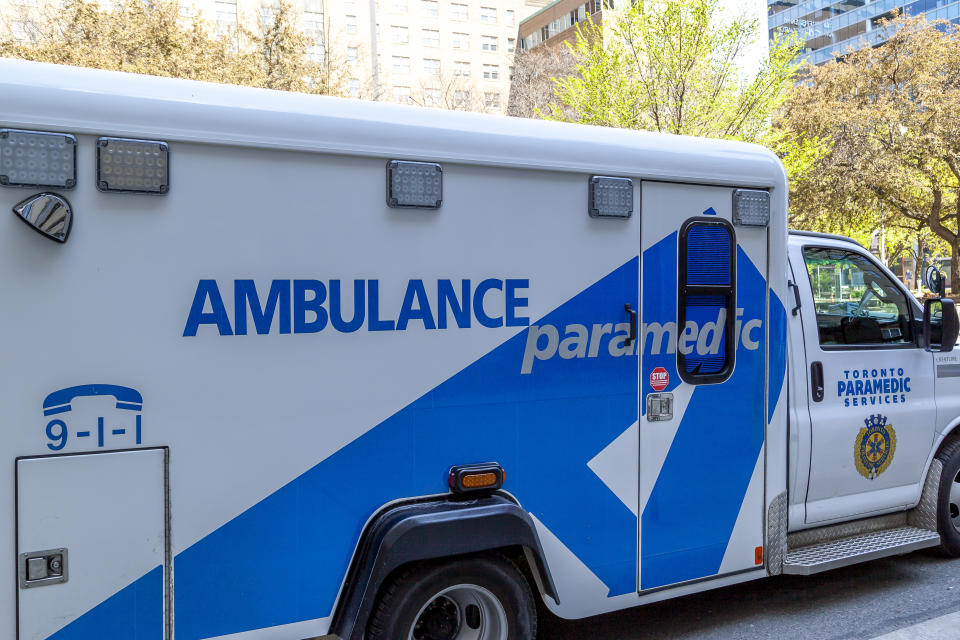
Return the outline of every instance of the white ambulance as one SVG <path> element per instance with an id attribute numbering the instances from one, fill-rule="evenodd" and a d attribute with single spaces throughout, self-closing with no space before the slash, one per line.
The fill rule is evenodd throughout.
<path id="1" fill-rule="evenodd" d="M 960 555 L 960 437 L 960 356 L 951 353 L 958 326 L 949 298 L 921 306 L 865 249 L 844 238 L 788 233 L 786 177 L 776 156 L 752 145 L 282 93 L 5 60 L 0 62 L 0 226 L 2 401 L 0 405 L 0 551 L 0 637 L 21 640 L 305 640 L 532 640 L 536 634 L 538 603 L 562 618 L 579 618 L 781 573 L 809 573 L 938 544 L 948 555 Z"/>

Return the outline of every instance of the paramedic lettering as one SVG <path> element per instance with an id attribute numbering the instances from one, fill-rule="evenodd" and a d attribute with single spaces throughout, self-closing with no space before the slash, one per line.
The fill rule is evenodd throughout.
<path id="1" fill-rule="evenodd" d="M 263 303 L 254 280 L 233 280 L 233 323 L 216 280 L 199 280 L 182 336 L 196 336 L 201 325 L 214 325 L 220 336 L 248 334 L 248 317 L 253 319 L 252 333 L 269 334 L 276 317 L 279 334 L 317 333 L 329 326 L 335 331 L 347 333 L 365 328 L 370 331 L 401 331 L 409 328 L 448 329 L 448 315 L 457 328 L 470 328 L 474 319 L 478 325 L 489 328 L 529 326 L 530 318 L 520 315 L 528 305 L 528 298 L 520 297 L 529 286 L 529 279 L 500 279 L 490 278 L 474 283 L 470 279 L 458 280 L 440 279 L 428 290 L 423 280 L 415 279 L 407 282 L 399 310 L 382 309 L 380 299 L 380 284 L 378 280 L 329 281 L 309 280 L 272 280 Z"/>
<path id="2" fill-rule="evenodd" d="M 557 327 L 548 324 L 534 325 L 529 328 L 520 374 L 530 374 L 535 360 L 549 360 L 558 354 L 563 359 L 594 357 L 606 355 L 617 357 L 634 354 L 634 346 L 625 344 L 629 333 L 629 323 L 597 324 L 589 326 L 582 324 L 570 324 L 565 327 L 562 336 Z M 701 325 L 689 320 L 678 340 L 676 322 L 642 324 L 641 331 L 645 354 L 656 355 L 661 353 L 674 354 L 678 349 L 685 354 L 694 353 L 702 355 L 719 353 L 723 340 L 723 330 L 726 323 L 726 309 L 720 309 L 716 322 L 708 322 Z M 751 351 L 759 348 L 762 322 L 758 319 L 743 320 L 743 309 L 737 309 L 735 341 Z"/>

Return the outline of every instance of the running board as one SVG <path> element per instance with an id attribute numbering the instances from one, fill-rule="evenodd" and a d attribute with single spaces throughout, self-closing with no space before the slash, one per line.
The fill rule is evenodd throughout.
<path id="1" fill-rule="evenodd" d="M 895 528 L 880 530 L 792 549 L 788 549 L 783 565 L 783 574 L 809 575 L 849 565 L 889 556 L 906 554 L 919 549 L 940 545 L 940 535 L 935 532 L 910 526 L 901 526 Z"/>

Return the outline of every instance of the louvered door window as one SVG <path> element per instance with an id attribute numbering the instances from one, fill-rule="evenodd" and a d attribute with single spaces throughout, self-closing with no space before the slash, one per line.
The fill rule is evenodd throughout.
<path id="1" fill-rule="evenodd" d="M 680 230 L 679 242 L 678 343 L 677 348 L 678 370 L 682 379 L 691 384 L 718 383 L 728 378 L 734 368 L 736 307 L 735 290 L 736 271 L 735 264 L 735 236 L 733 227 L 723 219 L 709 218 L 694 218 L 686 222 Z"/>

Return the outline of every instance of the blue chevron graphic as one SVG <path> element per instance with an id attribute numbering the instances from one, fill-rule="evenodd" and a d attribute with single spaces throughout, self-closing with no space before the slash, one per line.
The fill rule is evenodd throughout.
<path id="1" fill-rule="evenodd" d="M 508 470 L 508 489 L 608 585 L 612 596 L 636 590 L 636 518 L 587 466 L 587 462 L 637 420 L 636 357 L 612 357 L 603 349 L 598 357 L 573 360 L 558 357 L 538 362 L 534 374 L 519 374 L 527 335 L 525 330 L 177 556 L 175 600 L 177 640 L 192 640 L 329 616 L 349 561 L 366 520 L 382 505 L 397 498 L 446 492 L 446 471 L 453 464 L 497 459 Z M 636 305 L 638 260 L 634 258 L 539 321 L 555 325 L 625 322 L 624 303 Z M 318 429 L 326 417 L 319 415 Z"/>

